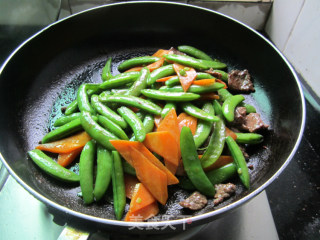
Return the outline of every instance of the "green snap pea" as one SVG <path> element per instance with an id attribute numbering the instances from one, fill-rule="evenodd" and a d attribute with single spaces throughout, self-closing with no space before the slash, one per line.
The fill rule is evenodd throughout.
<path id="1" fill-rule="evenodd" d="M 125 140 L 129 140 L 128 136 L 127 135 L 123 130 L 122 128 L 112 121 L 107 118 L 107 117 L 100 115 L 98 115 L 98 123 L 107 130 L 115 135 L 121 139 Z"/>
<path id="2" fill-rule="evenodd" d="M 219 89 L 218 92 L 218 94 L 220 98 L 219 100 L 222 102 L 223 102 L 228 98 L 232 96 L 234 96 L 226 89 Z M 255 113 L 256 111 L 255 107 L 249 104 L 242 102 L 238 105 L 246 108 L 247 113 Z"/>
<path id="3" fill-rule="evenodd" d="M 100 89 L 102 90 L 106 90 L 114 88 L 123 86 L 128 83 L 133 83 L 137 78 L 140 74 L 140 72 L 133 71 L 131 72 L 127 72 L 119 74 L 104 82 L 100 84 Z"/>
<path id="4" fill-rule="evenodd" d="M 55 161 L 40 150 L 36 149 L 29 151 L 28 154 L 34 163 L 45 172 L 51 176 L 59 180 L 67 182 L 79 182 L 80 180 L 80 176 L 75 173 L 61 166 Z"/>
<path id="5" fill-rule="evenodd" d="M 150 78 L 149 78 L 147 83 L 148 85 L 149 86 L 155 83 L 157 79 L 158 79 L 169 76 L 175 74 L 175 71 L 172 64 L 164 66 L 163 66 L 151 72 L 153 73 L 150 74 Z"/>
<path id="6" fill-rule="evenodd" d="M 167 102 L 163 108 L 161 113 L 161 117 L 164 118 L 165 118 L 165 117 L 169 112 L 172 108 L 176 109 L 176 104 L 172 102 Z"/>
<path id="7" fill-rule="evenodd" d="M 217 169 L 206 172 L 206 175 L 212 184 L 213 185 L 217 184 L 222 183 L 229 179 L 235 175 L 237 171 L 236 169 L 237 169 L 234 163 L 230 163 Z M 196 188 L 189 178 L 180 178 L 179 181 L 179 187 L 180 185 L 183 189 L 190 190 L 195 190 Z"/>
<path id="8" fill-rule="evenodd" d="M 237 143 L 248 144 L 258 144 L 262 142 L 263 140 L 263 135 L 255 133 L 235 133 L 237 137 L 236 140 Z"/>
<path id="9" fill-rule="evenodd" d="M 135 168 L 132 167 L 128 162 L 123 159 L 122 162 L 123 172 L 128 174 L 131 175 L 136 176 L 136 173 Z"/>
<path id="10" fill-rule="evenodd" d="M 145 112 L 140 110 L 141 111 L 139 111 L 135 113 L 142 122 L 146 114 Z"/>
<path id="11" fill-rule="evenodd" d="M 227 136 L 229 137 L 226 137 L 226 142 L 233 158 L 237 169 L 237 172 L 239 176 L 241 181 L 248 190 L 250 187 L 250 177 L 249 172 L 246 161 L 241 150 L 238 145 L 233 139 L 231 136 Z"/>
<path id="12" fill-rule="evenodd" d="M 119 113 L 127 122 L 132 129 L 134 133 L 135 139 L 136 139 L 140 142 L 143 142 L 145 138 L 146 134 L 146 132 L 142 122 L 132 110 L 124 106 L 121 107 L 117 109 L 119 110 L 117 110 Z"/>
<path id="13" fill-rule="evenodd" d="M 181 131 L 180 138 L 180 142 L 181 154 L 185 170 L 188 176 L 191 181 L 200 192 L 204 194 L 212 197 L 215 193 L 215 189 L 203 170 L 199 159 L 191 130 L 188 127 L 184 126 Z"/>
<path id="14" fill-rule="evenodd" d="M 63 116 L 57 119 L 54 123 L 54 127 L 59 127 L 76 119 L 80 117 L 81 113 L 77 112 L 79 113 L 72 113 L 72 114 L 67 116 Z"/>
<path id="15" fill-rule="evenodd" d="M 70 115 L 78 111 L 79 111 L 78 106 L 77 100 L 75 100 L 69 104 L 66 109 L 64 113 L 66 116 Z"/>
<path id="16" fill-rule="evenodd" d="M 203 120 L 199 120 L 197 126 L 196 131 L 193 137 L 194 137 L 194 141 L 197 149 L 198 148 L 205 142 L 205 141 L 208 137 L 211 131 L 212 127 L 212 123 L 208 121 Z M 211 103 L 205 103 L 203 107 L 202 106 L 202 110 L 210 114 L 210 115 L 214 115 L 214 111 L 213 106 Z"/>
<path id="17" fill-rule="evenodd" d="M 149 89 L 145 89 L 141 91 L 142 94 L 149 98 L 153 99 L 169 101 L 176 102 L 186 102 L 198 99 L 199 97 L 200 99 L 200 95 L 192 93 L 178 92 L 168 92 L 157 90 Z M 157 115 L 161 114 L 161 112 L 158 114 Z"/>
<path id="18" fill-rule="evenodd" d="M 81 124 L 84 130 L 94 139 L 100 144 L 104 147 L 109 150 L 114 150 L 114 148 L 110 142 L 108 141 L 111 140 L 117 140 L 118 138 L 113 134 L 103 128 L 94 120 L 93 116 L 89 112 L 83 111 L 81 114 Z"/>
<path id="19" fill-rule="evenodd" d="M 104 116 L 124 129 L 128 126 L 127 125 L 126 121 L 115 112 L 111 109 L 103 104 L 103 103 L 99 101 L 99 96 L 95 95 L 92 95 L 91 99 L 91 103 L 92 105 L 98 113 Z"/>
<path id="20" fill-rule="evenodd" d="M 112 58 L 110 58 L 112 57 L 108 58 L 104 67 L 102 70 L 102 72 L 101 77 L 103 82 L 108 80 L 112 78 L 113 77 L 111 73 L 111 64 Z"/>
<path id="21" fill-rule="evenodd" d="M 216 100 L 214 100 L 213 103 L 214 110 L 216 115 L 222 119 L 223 119 L 223 116 L 222 107 L 218 101 Z"/>
<path id="22" fill-rule="evenodd" d="M 150 77 L 150 72 L 148 68 L 143 68 L 140 72 L 140 74 L 138 78 L 133 84 L 127 91 L 124 95 L 129 95 L 137 97 L 140 96 L 141 92 L 141 90 L 146 88 L 147 86 L 147 82 Z"/>
<path id="23" fill-rule="evenodd" d="M 111 95 L 113 96 L 108 96 L 105 98 L 101 98 L 100 96 L 99 100 L 102 102 L 111 103 L 118 103 L 129 106 L 135 107 L 141 109 L 145 111 L 156 115 L 160 115 L 162 110 L 161 107 L 160 107 L 154 103 L 148 100 L 143 99 L 138 97 L 123 95 Z M 143 90 L 141 90 L 141 92 L 145 91 L 145 89 Z"/>
<path id="24" fill-rule="evenodd" d="M 44 143 L 46 143 L 58 140 L 68 136 L 83 129 L 81 123 L 81 117 L 74 120 L 51 131 L 44 136 L 41 142 Z"/>
<path id="25" fill-rule="evenodd" d="M 94 191 L 93 191 L 96 201 L 99 201 L 103 196 L 107 190 L 111 179 L 111 175 L 113 168 L 113 160 L 110 152 L 106 149 L 100 145 L 98 143 L 97 150 L 97 170 L 95 182 Z"/>
<path id="26" fill-rule="evenodd" d="M 160 60 L 160 58 L 152 56 L 143 56 L 141 57 L 135 57 L 124 61 L 118 66 L 118 70 L 121 71 L 123 71 L 132 68 L 132 67 L 144 65 L 153 63 L 159 60 Z"/>
<path id="27" fill-rule="evenodd" d="M 197 80 L 206 79 L 214 79 L 214 78 L 211 74 L 202 72 L 197 72 L 196 80 L 197 78 Z"/>
<path id="28" fill-rule="evenodd" d="M 87 142 L 82 151 L 80 157 L 79 167 L 80 183 L 81 190 L 83 199 L 85 203 L 86 204 L 90 204 L 94 201 L 93 186 L 93 180 L 94 164 L 96 149 L 96 144 L 94 140 L 89 140 L 91 141 Z"/>
<path id="29" fill-rule="evenodd" d="M 214 124 L 214 129 L 212 134 L 207 148 L 200 160 L 203 168 L 206 168 L 210 166 L 217 161 L 221 154 L 224 148 L 225 140 L 225 126 L 224 121 L 220 119 L 219 121 Z"/>
<path id="30" fill-rule="evenodd" d="M 126 201 L 124 177 L 121 158 L 118 152 L 116 151 L 112 151 L 113 164 L 112 177 L 113 196 L 114 206 L 114 210 L 116 217 L 117 221 L 121 219 L 124 212 Z"/>
<path id="31" fill-rule="evenodd" d="M 165 84 L 166 86 L 171 87 L 175 86 L 176 85 L 180 84 L 180 80 L 178 76 L 173 76 L 173 77 L 166 81 Z"/>
<path id="32" fill-rule="evenodd" d="M 148 133 L 153 131 L 154 127 L 154 118 L 152 114 L 146 114 L 143 120 L 143 125 L 145 129 L 145 132 Z"/>
<path id="33" fill-rule="evenodd" d="M 245 99 L 242 95 L 235 95 L 230 97 L 225 100 L 222 106 L 222 111 L 224 116 L 226 120 L 230 122 L 234 121 L 234 112 L 237 105 Z"/>
<path id="34" fill-rule="evenodd" d="M 199 59 L 200 62 L 208 68 L 204 68 L 207 69 L 223 69 L 227 67 L 228 66 L 224 63 L 218 61 L 214 61 L 206 60 Z"/>
<path id="35" fill-rule="evenodd" d="M 212 122 L 216 122 L 220 120 L 217 116 L 214 116 L 214 115 L 207 112 L 197 107 L 190 103 L 182 103 L 181 108 L 182 106 L 183 111 L 187 113 L 192 116 L 202 120 Z"/>
<path id="36" fill-rule="evenodd" d="M 224 71 L 216 69 L 216 70 L 213 71 L 221 74 L 221 80 L 222 80 L 227 83 L 228 81 L 228 73 Z"/>
<path id="37" fill-rule="evenodd" d="M 213 61 L 213 59 L 204 52 L 194 47 L 186 45 L 180 45 L 182 46 L 178 46 L 178 50 L 182 52 L 192 56 L 199 59 L 209 60 Z"/>
<path id="38" fill-rule="evenodd" d="M 208 65 L 207 63 L 203 63 L 204 60 L 197 59 L 189 56 L 172 54 L 168 54 L 163 56 L 168 60 L 171 61 L 187 66 L 192 67 L 196 69 L 203 70 L 209 69 Z"/>
<path id="39" fill-rule="evenodd" d="M 87 91 L 90 87 L 93 84 L 83 84 L 79 87 L 77 97 L 77 101 L 78 107 L 81 112 L 83 111 L 87 111 L 91 113 L 95 113 L 95 111 L 93 107 L 92 107 L 90 103 L 89 98 Z"/>
<path id="40" fill-rule="evenodd" d="M 112 89 L 111 91 L 111 95 L 112 95 L 117 94 L 125 95 L 128 91 L 128 89 Z M 110 95 L 109 93 L 102 93 L 99 95 Z"/>
<path id="41" fill-rule="evenodd" d="M 199 94 L 203 93 L 214 92 L 224 87 L 224 84 L 218 83 L 220 82 L 215 82 L 215 83 L 208 86 L 191 85 L 188 90 L 187 92 Z M 184 92 L 182 86 L 178 86 L 170 87 L 164 86 L 159 89 L 160 91 L 173 92 Z"/>

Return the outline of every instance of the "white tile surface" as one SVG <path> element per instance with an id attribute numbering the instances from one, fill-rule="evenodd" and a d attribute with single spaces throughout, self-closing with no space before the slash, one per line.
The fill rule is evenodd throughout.
<path id="1" fill-rule="evenodd" d="M 303 77 L 317 94 L 320 97 L 320 73 L 319 69 L 320 63 L 320 0 L 307 0 L 304 4 L 298 19 L 285 48 L 284 53 L 294 66 L 298 72 L 300 72 Z"/>
<path id="2" fill-rule="evenodd" d="M 282 51 L 284 50 L 286 43 L 291 32 L 293 28 L 297 18 L 299 16 L 300 10 L 305 0 L 274 0 L 273 7 L 266 26 L 266 31 L 272 40 L 278 48 Z M 315 0 L 318 1 L 320 0 Z"/>

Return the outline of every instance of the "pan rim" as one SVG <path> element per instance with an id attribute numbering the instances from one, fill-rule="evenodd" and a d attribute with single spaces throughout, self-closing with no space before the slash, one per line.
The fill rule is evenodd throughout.
<path id="1" fill-rule="evenodd" d="M 270 45 L 285 62 L 295 79 L 300 94 L 302 114 L 301 115 L 301 123 L 298 135 L 295 144 L 286 160 L 276 172 L 263 184 L 255 190 L 238 200 L 232 203 L 213 211 L 190 217 L 173 220 L 150 222 L 126 222 L 118 220 L 108 219 L 93 216 L 78 212 L 52 201 L 36 191 L 23 181 L 13 170 L 5 160 L 0 151 L 0 159 L 9 172 L 22 187 L 43 203 L 61 211 L 84 220 L 89 220 L 93 222 L 110 225 L 114 225 L 124 227 L 159 227 L 167 225 L 175 226 L 187 223 L 191 221 L 193 223 L 200 222 L 200 220 L 217 218 L 224 213 L 232 209 L 235 209 L 247 202 L 264 190 L 264 189 L 276 179 L 291 161 L 298 148 L 302 138 L 305 126 L 306 116 L 305 101 L 302 88 L 301 83 L 294 69 L 287 59 L 276 46 L 275 46 L 266 38 L 260 33 L 243 23 L 227 15 L 205 8 L 184 3 L 161 1 L 134 1 L 130 2 L 122 2 L 103 5 L 82 11 L 62 19 L 51 24 L 34 34 L 19 45 L 8 57 L 0 68 L 0 76 L 6 66 L 18 51 L 26 45 L 30 41 L 54 26 L 69 19 L 74 18 L 81 14 L 99 9 L 120 5 L 149 4 L 165 4 L 178 5 L 198 9 L 216 14 L 233 21 L 252 31 Z"/>

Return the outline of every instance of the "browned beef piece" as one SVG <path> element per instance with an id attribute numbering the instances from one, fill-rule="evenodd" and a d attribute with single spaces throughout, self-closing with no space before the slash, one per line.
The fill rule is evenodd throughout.
<path id="1" fill-rule="evenodd" d="M 222 78 L 222 74 L 218 72 L 217 72 L 211 68 L 210 69 L 205 71 L 205 72 L 210 74 L 216 78 L 221 79 Z"/>
<path id="2" fill-rule="evenodd" d="M 168 50 L 174 54 L 179 55 L 187 55 L 185 53 L 181 52 L 173 47 L 172 47 Z"/>
<path id="3" fill-rule="evenodd" d="M 191 209 L 192 210 L 199 210 L 205 207 L 207 203 L 207 197 L 201 194 L 197 191 L 193 193 L 188 197 L 188 198 L 183 201 L 179 203 L 182 207 Z"/>
<path id="4" fill-rule="evenodd" d="M 228 78 L 228 88 L 233 91 L 238 92 L 242 92 L 247 93 L 256 91 L 255 90 L 253 84 L 251 80 L 251 77 L 247 70 L 233 70 L 229 73 Z"/>
<path id="5" fill-rule="evenodd" d="M 262 120 L 259 113 L 250 113 L 250 114 L 246 116 L 246 120 L 245 121 L 242 125 L 241 127 L 245 130 L 249 131 L 250 132 L 255 132 L 261 129 L 266 129 L 270 126 L 266 124 L 262 121 Z"/>
<path id="6" fill-rule="evenodd" d="M 235 115 L 233 124 L 238 125 L 243 125 L 241 124 L 245 123 L 246 119 L 246 108 L 244 107 L 236 107 L 235 111 Z"/>
<path id="7" fill-rule="evenodd" d="M 234 193 L 236 189 L 236 187 L 235 185 L 231 183 L 226 183 L 228 184 L 217 184 L 215 185 L 216 193 L 214 197 L 214 202 L 213 200 L 214 205 L 216 205 L 222 202 L 223 202 L 223 200 L 230 197 L 232 193 Z"/>

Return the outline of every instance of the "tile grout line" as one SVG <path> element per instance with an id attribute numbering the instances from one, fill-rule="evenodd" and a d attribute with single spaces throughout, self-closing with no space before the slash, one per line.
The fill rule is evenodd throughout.
<path id="1" fill-rule="evenodd" d="M 290 31 L 288 38 L 286 40 L 283 51 L 284 52 L 286 51 L 288 42 L 296 25 L 300 17 L 302 11 L 304 7 L 306 0 L 304 0 L 302 4 L 302 7 L 301 7 L 297 17 L 295 20 L 293 25 Z"/>

